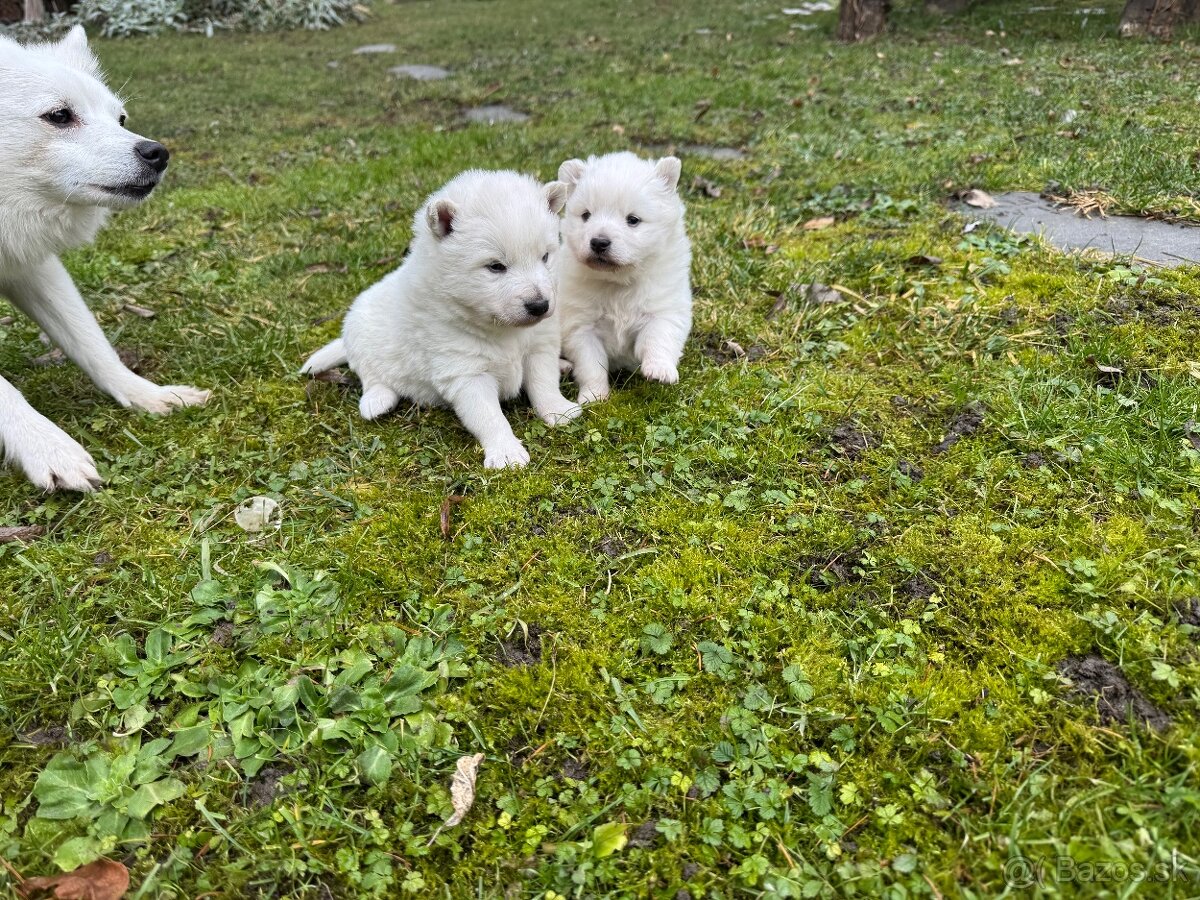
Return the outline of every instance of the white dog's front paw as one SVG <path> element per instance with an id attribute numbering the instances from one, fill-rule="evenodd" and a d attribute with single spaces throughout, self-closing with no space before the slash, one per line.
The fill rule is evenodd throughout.
<path id="1" fill-rule="evenodd" d="M 607 384 L 581 385 L 578 397 L 578 404 L 582 406 L 607 400 L 609 396 L 609 387 Z"/>
<path id="2" fill-rule="evenodd" d="M 513 467 L 522 467 L 528 464 L 530 460 L 530 455 L 523 445 L 518 440 L 511 443 L 506 443 L 485 450 L 484 467 L 490 469 L 499 469 Z"/>
<path id="3" fill-rule="evenodd" d="M 140 410 L 159 415 L 165 415 L 178 408 L 204 405 L 211 396 L 209 391 L 181 385 L 158 386 L 147 382 L 145 386 L 141 386 L 125 395 L 126 404 Z"/>
<path id="4" fill-rule="evenodd" d="M 14 440 L 13 434 L 4 434 L 7 459 L 22 470 L 34 485 L 46 493 L 61 490 L 90 492 L 99 488 L 102 482 L 92 458 L 84 448 L 67 434 L 47 420 L 42 424 L 24 431 Z"/>
<path id="5" fill-rule="evenodd" d="M 678 382 L 679 376 L 676 365 L 669 362 L 646 360 L 641 364 L 641 371 L 644 377 L 649 380 L 666 384 L 674 384 Z"/>
<path id="6" fill-rule="evenodd" d="M 584 411 L 578 403 L 572 403 L 564 398 L 560 398 L 554 404 L 538 410 L 539 417 L 548 425 L 553 426 L 563 425 L 580 416 Z"/>

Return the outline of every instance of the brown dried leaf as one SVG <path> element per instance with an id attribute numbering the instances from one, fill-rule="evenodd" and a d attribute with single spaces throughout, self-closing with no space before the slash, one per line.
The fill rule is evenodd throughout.
<path id="1" fill-rule="evenodd" d="M 156 313 L 154 310 L 144 307 L 129 303 L 125 303 L 122 308 L 126 311 L 139 317 L 148 319 L 156 317 Z"/>
<path id="2" fill-rule="evenodd" d="M 30 897 L 36 892 L 48 892 L 60 900 L 118 900 L 128 891 L 130 880 L 128 869 L 121 863 L 104 858 L 81 867 L 69 873 L 28 879 L 18 888 L 25 897 Z"/>
<path id="3" fill-rule="evenodd" d="M 451 535 L 452 515 L 452 507 L 464 501 L 465 497 L 461 495 L 449 495 L 442 501 L 440 512 L 440 529 L 443 539 L 449 540 Z"/>
<path id="4" fill-rule="evenodd" d="M 27 526 L 4 527 L 0 527 L 0 544 L 18 541 L 28 541 L 45 535 L 45 528 L 38 525 L 25 525 Z"/>
<path id="5" fill-rule="evenodd" d="M 459 824 L 472 807 L 475 797 L 475 787 L 478 769 L 485 756 L 482 752 L 471 756 L 459 757 L 451 784 L 451 800 L 454 811 L 453 815 L 444 823 L 446 827 L 452 827 Z"/>
<path id="6" fill-rule="evenodd" d="M 835 218 L 826 216 L 812 219 L 804 223 L 803 228 L 806 230 L 819 230 L 827 228 L 835 224 Z"/>
<path id="7" fill-rule="evenodd" d="M 720 197 L 722 192 L 721 187 L 709 180 L 696 175 L 691 183 L 691 187 L 693 191 L 703 196 L 715 199 Z"/>
<path id="8" fill-rule="evenodd" d="M 972 189 L 963 193 L 960 198 L 965 204 L 976 208 L 987 209 L 995 207 L 997 203 L 992 196 L 980 189 Z"/>

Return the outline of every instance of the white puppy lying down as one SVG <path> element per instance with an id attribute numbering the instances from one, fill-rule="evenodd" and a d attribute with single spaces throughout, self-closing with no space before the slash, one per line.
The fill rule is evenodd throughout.
<path id="1" fill-rule="evenodd" d="M 560 255 L 556 267 L 564 358 L 571 364 L 582 404 L 608 398 L 610 370 L 641 368 L 644 378 L 670 384 L 678 381 L 678 364 L 691 327 L 690 246 L 683 223 L 684 208 L 676 190 L 682 166 L 677 158 L 667 157 L 656 162 L 644 161 L 628 151 L 562 163 L 558 178 L 571 187 L 563 229 L 565 252 Z"/>
<path id="2" fill-rule="evenodd" d="M 102 389 L 121 404 L 156 413 L 206 402 L 209 392 L 185 386 L 159 387 L 123 366 L 57 256 L 64 250 L 90 243 L 113 210 L 135 206 L 153 192 L 167 166 L 167 148 L 126 130 L 123 103 L 101 83 L 99 65 L 87 46 L 84 30 L 77 26 L 59 43 L 23 47 L 0 36 L 0 293 L 31 318 Z M 77 442 L 31 407 L 18 390 L 0 377 L 0 440 L 6 457 L 42 489 L 92 490 L 101 483 L 92 458 Z"/>
<path id="3" fill-rule="evenodd" d="M 415 216 L 410 255 L 399 268 L 357 297 L 346 316 L 341 337 L 314 353 L 301 370 L 313 374 L 348 362 L 362 382 L 361 416 L 372 420 L 392 410 L 402 397 L 423 405 L 449 405 L 484 448 L 486 468 L 524 465 L 531 459 L 503 414 L 499 403 L 525 390 L 537 414 L 551 426 L 577 417 L 582 409 L 562 396 L 559 385 L 559 332 L 554 314 L 555 294 L 549 264 L 558 249 L 558 215 L 566 196 L 566 186 L 555 181 L 542 187 L 532 178 L 515 172 L 464 171 L 431 196 Z"/>

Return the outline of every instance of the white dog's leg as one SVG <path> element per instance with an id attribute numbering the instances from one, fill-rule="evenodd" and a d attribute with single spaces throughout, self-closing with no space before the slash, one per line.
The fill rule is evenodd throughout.
<path id="1" fill-rule="evenodd" d="M 609 395 L 608 366 L 608 356 L 603 344 L 598 335 L 589 329 L 575 332 L 564 340 L 564 350 L 566 357 L 572 362 L 574 379 L 578 387 L 578 403 L 583 404 L 606 400 Z"/>
<path id="2" fill-rule="evenodd" d="M 33 484 L 45 492 L 62 489 L 87 492 L 99 488 L 101 481 L 94 463 L 87 451 L 63 431 L 31 407 L 20 392 L 0 376 L 0 441 L 7 461 L 21 469 Z"/>
<path id="3" fill-rule="evenodd" d="M 15 274 L 0 285 L 0 293 L 4 293 L 45 331 L 52 341 L 94 381 L 96 385 L 122 405 L 162 414 L 178 407 L 205 404 L 210 393 L 187 386 L 159 386 L 135 374 L 125 367 L 97 323 L 61 262 L 56 257 L 50 257 L 41 263 Z"/>
<path id="4" fill-rule="evenodd" d="M 682 354 L 687 335 L 687 328 L 679 323 L 668 319 L 656 318 L 650 320 L 639 333 L 635 342 L 635 354 L 639 361 L 642 374 L 647 379 L 667 384 L 677 383 L 679 376 L 677 367 Z"/>
<path id="5" fill-rule="evenodd" d="M 463 425 L 472 433 L 482 446 L 485 454 L 484 467 L 489 468 L 519 467 L 526 465 L 530 459 L 530 455 L 515 435 L 500 407 L 498 386 L 495 380 L 488 376 L 476 376 L 457 383 L 448 399 Z"/>
<path id="6" fill-rule="evenodd" d="M 562 394 L 560 388 L 560 370 L 557 348 L 548 351 L 532 353 L 525 359 L 524 388 L 534 409 L 544 422 L 552 426 L 566 423 L 582 414 L 582 409 L 578 404 L 570 402 Z"/>
<path id="7" fill-rule="evenodd" d="M 401 399 L 395 391 L 385 386 L 376 384 L 369 387 L 365 387 L 359 403 L 360 413 L 365 420 L 374 420 L 394 409 Z"/>

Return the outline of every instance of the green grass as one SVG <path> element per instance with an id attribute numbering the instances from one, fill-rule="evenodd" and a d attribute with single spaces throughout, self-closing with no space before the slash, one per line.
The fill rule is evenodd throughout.
<path id="1" fill-rule="evenodd" d="M 1178 606 L 1200 594 L 1200 456 L 1186 424 L 1200 418 L 1199 271 L 1070 257 L 982 228 L 969 235 L 943 201 L 956 188 L 1105 190 L 1123 210 L 1197 218 L 1196 35 L 1167 44 L 1117 42 L 1115 0 L 1103 15 L 1041 14 L 995 2 L 945 24 L 902 12 L 886 41 L 847 48 L 830 40 L 831 16 L 781 17 L 778 3 L 473 2 L 379 4 L 370 23 L 324 34 L 182 36 L 97 44 L 115 85 L 128 84 L 131 125 L 174 151 L 166 188 L 67 262 L 115 345 L 141 353 L 148 377 L 214 389 L 210 406 L 159 420 L 116 408 L 72 366 L 36 368 L 37 328 L 21 318 L 1 333 L 0 370 L 95 455 L 109 487 L 93 497 L 39 496 L 13 473 L 0 480 L 0 525 L 42 524 L 44 538 L 0 547 L 0 855 L 27 878 L 103 854 L 129 864 L 137 896 L 457 897 L 1028 896 L 1021 866 L 1034 865 L 1045 896 L 1189 896 L 1200 893 L 1200 655 Z M 338 332 L 337 316 L 404 253 L 413 209 L 423 196 L 466 166 L 516 167 L 550 178 L 563 158 L 607 150 L 699 144 L 744 147 L 742 162 L 685 156 L 684 186 L 698 175 L 722 188 L 719 199 L 688 189 L 697 321 L 676 388 L 630 380 L 571 427 L 548 431 L 519 403 L 509 413 L 534 458 L 525 472 L 484 473 L 479 450 L 449 412 L 405 409 L 377 424 L 357 419 L 355 390 L 294 375 L 304 355 Z M 1098 718 L 1093 697 L 1072 696 L 1056 672 L 1065 656 L 1096 652 L 1174 720 L 1164 732 Z M 476 804 L 460 826 L 442 829 L 456 759 L 482 751 Z M 233 508 L 257 493 L 282 502 L 282 528 L 255 539 L 233 524 Z M 462 108 L 500 101 L 532 113 L 525 126 L 463 126 Z M 386 68 L 404 61 L 448 65 L 455 77 L 435 84 L 389 79 Z M 933 451 L 973 402 L 984 421 L 943 452 Z M 798 286 L 816 281 L 844 288 L 837 302 L 815 303 Z M 356 45 L 396 42 L 394 57 L 350 55 Z M 120 311 L 130 301 L 158 311 L 150 321 Z M 802 223 L 827 214 L 837 223 L 813 232 Z"/>

